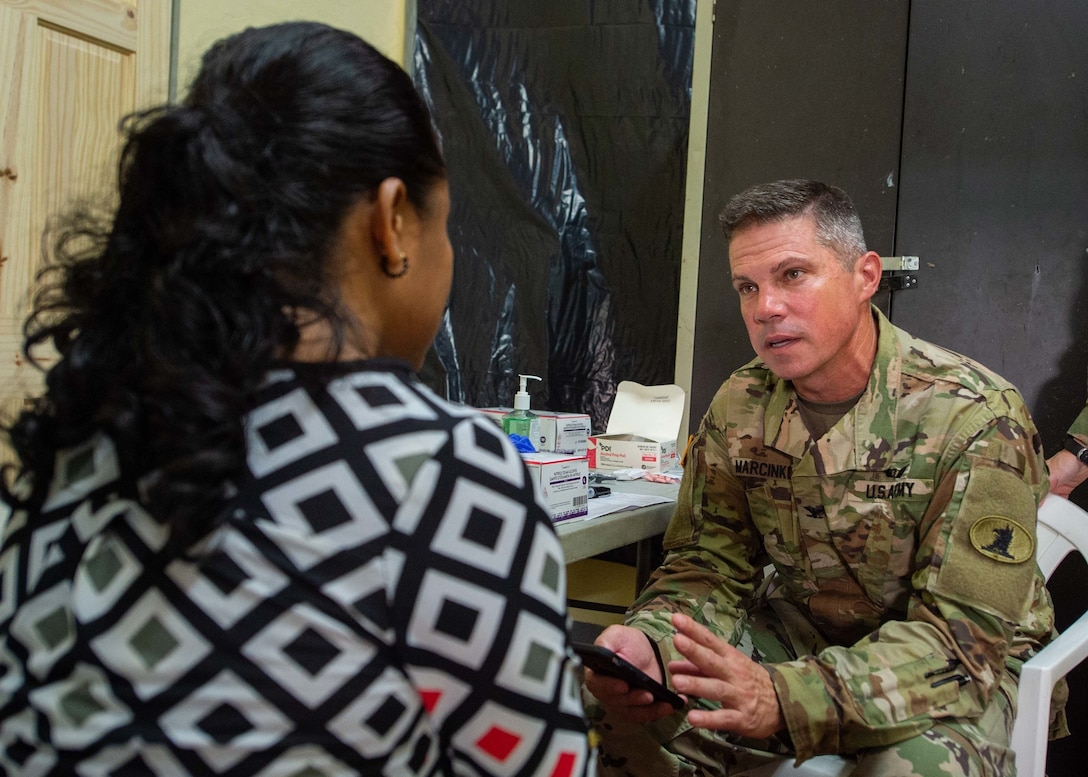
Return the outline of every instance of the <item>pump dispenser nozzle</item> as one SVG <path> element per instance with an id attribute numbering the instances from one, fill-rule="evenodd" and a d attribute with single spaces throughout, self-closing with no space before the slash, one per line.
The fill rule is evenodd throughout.
<path id="1" fill-rule="evenodd" d="M 527 389 L 527 382 L 529 379 L 540 381 L 541 378 L 533 375 L 519 374 L 520 386 L 519 391 L 515 393 L 514 400 L 514 408 L 517 410 L 528 410 L 530 407 L 530 398 Z"/>

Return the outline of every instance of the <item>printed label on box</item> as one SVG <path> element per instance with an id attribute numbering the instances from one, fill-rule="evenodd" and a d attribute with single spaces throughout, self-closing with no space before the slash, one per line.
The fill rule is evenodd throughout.
<path id="1" fill-rule="evenodd" d="M 588 460 L 584 458 L 546 452 L 530 454 L 522 454 L 533 480 L 535 486 L 553 521 L 558 521 L 588 515 Z"/>
<path id="2" fill-rule="evenodd" d="M 590 468 L 609 470 L 633 468 L 659 472 L 677 466 L 677 436 L 683 412 L 684 392 L 678 385 L 646 386 L 629 381 L 622 381 L 619 385 L 605 434 L 590 436 L 587 453 Z"/>
<path id="3" fill-rule="evenodd" d="M 570 454 L 576 456 L 585 456 L 587 451 L 587 443 L 590 430 L 590 418 L 587 414 L 544 411 L 538 414 L 540 420 L 541 438 L 538 450 Z"/>

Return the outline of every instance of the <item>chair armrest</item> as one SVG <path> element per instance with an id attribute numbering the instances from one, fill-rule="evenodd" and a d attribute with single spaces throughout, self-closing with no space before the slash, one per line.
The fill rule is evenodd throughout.
<path id="1" fill-rule="evenodd" d="M 1054 674 L 1050 687 L 1088 657 L 1088 613 L 1084 613 L 1070 626 L 1024 664 L 1022 672 L 1044 672 Z"/>
<path id="2" fill-rule="evenodd" d="M 1054 685 L 1063 677 L 1088 657 L 1088 613 L 1086 613 L 1022 666 L 1019 684 L 1017 714 L 1010 746 L 1016 754 L 1017 773 L 1025 777 L 1043 777 L 1045 770 L 1050 701 Z"/>

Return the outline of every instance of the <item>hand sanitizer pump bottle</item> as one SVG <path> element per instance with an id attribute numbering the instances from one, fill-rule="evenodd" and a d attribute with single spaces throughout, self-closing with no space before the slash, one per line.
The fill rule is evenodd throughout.
<path id="1" fill-rule="evenodd" d="M 538 376 L 519 374 L 520 388 L 514 397 L 514 411 L 503 416 L 502 423 L 504 433 L 508 435 L 515 434 L 529 439 L 535 448 L 539 448 L 541 441 L 539 418 L 530 409 L 530 399 L 527 389 L 527 380 L 542 380 Z"/>

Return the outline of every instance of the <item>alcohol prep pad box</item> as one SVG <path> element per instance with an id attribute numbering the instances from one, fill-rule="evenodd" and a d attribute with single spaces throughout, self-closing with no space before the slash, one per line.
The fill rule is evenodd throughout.
<path id="1" fill-rule="evenodd" d="M 587 458 L 548 452 L 522 453 L 536 489 L 554 522 L 586 516 L 588 512 L 588 462 Z"/>
<path id="2" fill-rule="evenodd" d="M 597 469 L 608 470 L 633 468 L 654 472 L 659 472 L 678 466 L 676 443 L 683 414 L 685 391 L 675 384 L 646 386 L 630 381 L 622 381 L 618 386 L 605 434 L 590 436 L 588 450 L 589 467 Z"/>

